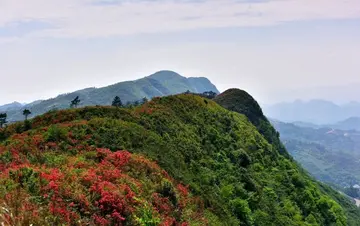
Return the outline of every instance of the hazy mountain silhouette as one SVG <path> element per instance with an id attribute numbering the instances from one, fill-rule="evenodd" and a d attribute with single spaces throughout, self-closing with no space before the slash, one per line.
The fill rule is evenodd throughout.
<path id="1" fill-rule="evenodd" d="M 351 117 L 360 117 L 360 102 L 351 102 L 346 104 L 340 105 L 334 103 L 330 101 L 318 99 L 313 99 L 315 100 L 305 101 L 297 100 L 293 102 L 285 102 L 272 105 L 264 107 L 264 111 L 267 116 L 271 118 L 277 119 L 286 122 L 299 122 L 317 124 L 319 125 L 324 124 L 334 124 L 340 121 L 346 120 Z"/>
<path id="2" fill-rule="evenodd" d="M 347 130 L 359 130 L 360 132 L 360 117 L 351 117 L 347 119 L 339 122 L 335 124 L 329 126 L 336 129 Z"/>
<path id="3" fill-rule="evenodd" d="M 8 121 L 17 121 L 23 119 L 22 110 L 25 108 L 29 108 L 33 114 L 29 116 L 33 117 L 54 109 L 64 109 L 69 107 L 70 102 L 78 95 L 81 101 L 79 106 L 110 105 L 115 96 L 119 96 L 124 104 L 129 101 L 136 101 L 145 97 L 149 99 L 156 96 L 165 96 L 185 92 L 188 90 L 195 93 L 201 93 L 207 91 L 212 91 L 219 93 L 217 89 L 207 78 L 201 77 L 186 78 L 173 71 L 163 70 L 138 80 L 121 82 L 116 84 L 100 88 L 87 88 L 58 96 L 47 100 L 38 100 L 26 105 L 16 104 L 11 104 L 12 108 L 6 107 L 10 105 L 0 106 L 0 111 L 8 113 Z"/>
<path id="4" fill-rule="evenodd" d="M 24 105 L 18 102 L 14 102 L 12 103 L 11 103 L 0 106 L 0 111 L 5 111 L 17 109 L 21 108 Z"/>

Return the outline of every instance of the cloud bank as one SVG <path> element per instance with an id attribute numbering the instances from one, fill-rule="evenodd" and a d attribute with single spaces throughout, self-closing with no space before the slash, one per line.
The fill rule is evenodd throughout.
<path id="1" fill-rule="evenodd" d="M 7 41 L 17 37 L 92 38 L 125 35 L 179 31 L 203 28 L 238 27 L 261 26 L 269 26 L 294 21 L 317 20 L 354 19 L 360 19 L 360 0 L 270 0 L 266 1 L 222 0 L 117 0 L 0 0 L 0 40 Z M 6 32 L 9 28 L 23 30 L 25 25 L 27 32 Z M 40 28 L 35 25 L 33 30 L 31 24 L 45 24 Z"/>

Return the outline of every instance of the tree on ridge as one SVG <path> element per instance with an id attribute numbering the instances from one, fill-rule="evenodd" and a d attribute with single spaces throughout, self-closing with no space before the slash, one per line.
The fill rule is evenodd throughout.
<path id="1" fill-rule="evenodd" d="M 122 107 L 123 105 L 121 100 L 119 96 L 115 96 L 114 100 L 112 102 L 112 106 L 117 107 Z"/>
<path id="2" fill-rule="evenodd" d="M 25 122 L 27 120 L 29 115 L 33 113 L 28 109 L 24 109 L 23 112 L 24 118 L 25 116 Z"/>
<path id="3" fill-rule="evenodd" d="M 79 96 L 78 96 L 73 100 L 71 101 L 70 106 L 72 108 L 77 108 L 77 107 L 81 101 L 79 98 Z"/>
<path id="4" fill-rule="evenodd" d="M 0 128 L 2 128 L 4 124 L 8 123 L 7 122 L 7 113 L 0 113 Z"/>

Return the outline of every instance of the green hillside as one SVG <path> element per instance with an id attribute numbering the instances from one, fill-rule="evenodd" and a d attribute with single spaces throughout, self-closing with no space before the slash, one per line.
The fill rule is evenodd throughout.
<path id="1" fill-rule="evenodd" d="M 18 121 L 23 120 L 22 109 L 26 108 L 31 110 L 32 114 L 29 117 L 34 117 L 54 109 L 64 109 L 69 108 L 70 102 L 72 100 L 77 96 L 81 99 L 80 106 L 110 105 L 115 96 L 119 96 L 124 104 L 129 101 L 131 102 L 140 100 L 145 97 L 149 99 L 158 96 L 164 96 L 186 92 L 188 90 L 195 93 L 202 93 L 206 91 L 212 91 L 219 93 L 216 87 L 206 78 L 201 77 L 197 78 L 186 78 L 172 71 L 159 71 L 147 77 L 133 81 L 122 82 L 102 88 L 89 88 L 65 94 L 60 95 L 55 98 L 41 101 L 36 101 L 24 106 L 18 105 L 10 109 L 6 110 L 8 117 L 8 121 Z"/>
<path id="2" fill-rule="evenodd" d="M 285 156 L 289 156 L 280 140 L 280 135 L 291 155 L 297 161 L 317 179 L 322 181 L 334 183 L 334 178 L 343 181 L 348 181 L 352 178 L 348 172 L 344 174 L 344 169 L 356 168 L 355 163 L 357 158 L 353 158 L 349 162 L 349 155 L 344 152 L 341 156 L 340 152 L 330 154 L 321 144 L 330 147 L 344 148 L 344 146 L 353 151 L 357 148 L 358 140 L 358 133 L 348 131 L 347 136 L 344 136 L 345 131 L 335 131 L 332 133 L 326 133 L 330 130 L 325 128 L 319 129 L 307 128 L 299 127 L 289 123 L 284 123 L 274 120 L 271 122 L 264 116 L 262 110 L 257 102 L 245 91 L 238 89 L 230 89 L 217 96 L 214 100 L 219 104 L 227 109 L 246 115 L 249 119 L 257 128 L 260 133 L 277 149 Z M 349 217 L 348 222 L 349 225 L 360 225 L 360 209 L 356 207 L 351 199 L 342 195 L 327 185 L 320 183 L 320 188 L 332 198 L 338 202 L 346 211 Z M 315 147 L 310 154 L 305 147 Z M 324 167 L 322 172 L 315 170 L 323 166 Z M 316 159 L 316 156 L 319 154 L 323 157 Z M 271 123 L 275 126 L 274 128 Z"/>
<path id="3" fill-rule="evenodd" d="M 269 143 L 273 145 L 275 149 L 285 156 L 289 157 L 287 152 L 281 143 L 279 138 L 279 134 L 272 126 L 268 120 L 264 115 L 261 108 L 255 99 L 245 91 L 238 89 L 230 89 L 217 96 L 214 100 L 216 102 L 220 105 L 229 110 L 245 115 L 264 137 Z"/>
<path id="4" fill-rule="evenodd" d="M 213 101 L 191 94 L 155 98 L 144 105 L 131 109 L 107 107 L 93 107 L 49 112 L 26 123 L 16 123 L 0 131 L 0 184 L 0 205 L 3 205 L 0 221 L 21 221 L 27 223 L 57 225 L 61 223 L 77 225 L 95 224 L 102 225 L 284 225 L 358 225 L 360 215 L 356 212 L 349 212 L 353 206 L 345 200 L 335 199 L 339 194 L 331 194 L 314 181 L 288 157 L 286 150 L 278 149 L 281 144 L 271 135 L 274 131 L 254 103 L 246 98 L 247 114 L 251 121 L 243 114 L 227 110 Z M 244 97 L 231 92 L 227 97 L 239 100 Z"/>

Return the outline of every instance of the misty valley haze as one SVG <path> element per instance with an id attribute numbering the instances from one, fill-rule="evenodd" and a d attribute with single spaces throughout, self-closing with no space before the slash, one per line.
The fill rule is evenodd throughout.
<path id="1" fill-rule="evenodd" d="M 330 126 L 352 118 L 354 122 L 358 116 L 360 119 L 360 102 L 356 102 L 354 101 L 339 105 L 327 100 L 320 100 L 302 101 L 298 100 L 293 102 L 285 102 L 272 105 L 264 105 L 264 111 L 267 116 L 271 118 L 277 119 L 286 122 L 299 122 L 310 123 L 317 125 L 325 125 Z M 351 123 L 347 123 L 348 127 L 347 129 L 351 129 Z M 355 122 L 353 130 L 358 126 Z"/>

